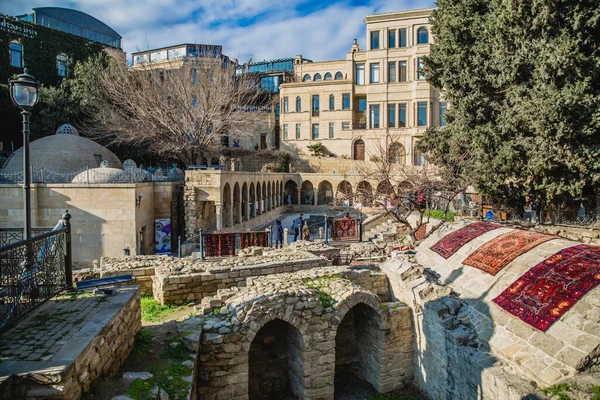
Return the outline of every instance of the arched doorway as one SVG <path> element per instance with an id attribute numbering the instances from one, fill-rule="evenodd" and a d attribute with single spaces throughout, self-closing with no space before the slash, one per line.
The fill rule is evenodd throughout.
<path id="1" fill-rule="evenodd" d="M 372 187 L 370 183 L 366 181 L 361 181 L 357 186 L 357 195 L 358 201 L 360 201 L 363 205 L 368 206 L 372 205 L 373 197 L 373 191 Z"/>
<path id="2" fill-rule="evenodd" d="M 333 189 L 332 184 L 328 181 L 323 181 L 319 183 L 318 190 L 318 205 L 329 205 L 333 203 Z"/>
<path id="3" fill-rule="evenodd" d="M 249 217 L 253 219 L 256 215 L 256 211 L 255 207 L 256 203 L 256 196 L 255 187 L 253 182 L 252 181 L 249 187 L 249 201 L 248 205 L 249 211 Z"/>
<path id="4" fill-rule="evenodd" d="M 249 400 L 292 399 L 297 399 L 303 394 L 303 338 L 299 330 L 290 324 L 279 319 L 276 319 L 267 323 L 258 331 L 251 344 L 248 356 L 249 362 L 248 388 Z"/>
<path id="5" fill-rule="evenodd" d="M 285 183 L 284 196 L 284 200 L 286 205 L 298 204 L 298 188 L 297 183 L 291 180 L 289 180 Z"/>
<path id="6" fill-rule="evenodd" d="M 267 193 L 267 184 L 265 181 L 262 186 L 261 208 L 261 213 L 267 212 L 266 211 L 266 204 L 268 200 Z"/>
<path id="7" fill-rule="evenodd" d="M 340 182 L 337 187 L 336 198 L 337 203 L 346 206 L 352 206 L 353 201 L 352 200 L 352 187 L 349 182 L 344 180 L 344 181 Z"/>
<path id="8" fill-rule="evenodd" d="M 248 186 L 245 182 L 242 186 L 242 198 L 241 203 L 242 221 L 247 221 L 248 219 L 248 214 L 249 210 L 248 203 Z"/>
<path id="9" fill-rule="evenodd" d="M 365 160 L 365 144 L 363 140 L 359 139 L 354 142 L 353 156 L 354 160 Z"/>
<path id="10" fill-rule="evenodd" d="M 231 189 L 229 183 L 226 183 L 223 190 L 222 205 L 222 227 L 226 228 L 231 226 L 230 220 L 230 216 L 232 212 L 231 195 Z"/>
<path id="11" fill-rule="evenodd" d="M 308 181 L 304 181 L 301 186 L 301 200 L 302 204 L 307 205 L 313 205 L 314 203 L 314 188 L 312 182 Z"/>
<path id="12" fill-rule="evenodd" d="M 233 220 L 234 224 L 238 224 L 241 223 L 241 196 L 240 187 L 238 183 L 236 182 L 234 186 L 233 193 L 233 204 L 232 208 L 233 214 Z"/>
<path id="13" fill-rule="evenodd" d="M 382 341 L 381 318 L 374 309 L 360 302 L 347 312 L 337 328 L 335 344 L 335 376 L 334 380 L 336 397 L 346 393 L 351 394 L 358 388 L 364 388 L 374 390 L 373 388 L 381 378 Z"/>
<path id="14" fill-rule="evenodd" d="M 256 182 L 256 203 L 255 207 L 256 211 L 256 215 L 260 215 L 264 210 L 263 210 L 261 205 L 262 203 L 262 193 L 261 186 L 260 182 Z"/>

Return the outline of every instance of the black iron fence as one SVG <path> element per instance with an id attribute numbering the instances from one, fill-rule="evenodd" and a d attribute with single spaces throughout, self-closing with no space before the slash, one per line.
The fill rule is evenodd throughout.
<path id="1" fill-rule="evenodd" d="M 2 247 L 12 243 L 18 242 L 24 239 L 24 228 L 0 228 L 0 247 Z M 46 228 L 31 228 L 32 234 L 36 236 L 45 233 L 52 231 L 52 228 L 48 227 Z"/>
<path id="2" fill-rule="evenodd" d="M 67 212 L 53 230 L 34 237 L 30 239 L 16 242 L 0 247 L 0 330 L 8 328 L 28 313 L 64 289 L 72 286 L 72 258 L 70 232 L 70 216 Z"/>

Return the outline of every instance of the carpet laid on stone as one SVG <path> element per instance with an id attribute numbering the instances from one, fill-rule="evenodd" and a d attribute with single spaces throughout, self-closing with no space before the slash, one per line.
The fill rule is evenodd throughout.
<path id="1" fill-rule="evenodd" d="M 578 245 L 561 250 L 532 268 L 512 284 L 497 297 L 493 301 L 508 312 L 541 331 L 545 331 L 587 293 L 596 287 L 600 282 L 600 246 Z"/>
<path id="2" fill-rule="evenodd" d="M 482 234 L 501 227 L 501 225 L 487 222 L 475 222 L 464 227 L 446 236 L 431 247 L 431 250 L 437 253 L 441 256 L 447 259 L 459 250 L 464 245 Z"/>
<path id="3" fill-rule="evenodd" d="M 517 257 L 527 252 L 540 244 L 555 238 L 552 236 L 530 231 L 518 230 L 503 234 L 493 239 L 470 254 L 463 264 L 477 268 L 490 274 L 495 275 Z"/>

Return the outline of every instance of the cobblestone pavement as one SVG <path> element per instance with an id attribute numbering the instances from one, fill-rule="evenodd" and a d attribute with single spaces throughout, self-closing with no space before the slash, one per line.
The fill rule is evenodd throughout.
<path id="1" fill-rule="evenodd" d="M 90 293 L 85 292 L 62 295 L 49 301 L 17 323 L 16 326 L 0 334 L 0 362 L 11 360 L 18 361 L 48 361 L 55 355 L 63 350 L 68 342 L 83 326 L 87 322 L 94 320 L 94 316 L 102 309 L 101 305 L 107 298 L 94 296 Z"/>

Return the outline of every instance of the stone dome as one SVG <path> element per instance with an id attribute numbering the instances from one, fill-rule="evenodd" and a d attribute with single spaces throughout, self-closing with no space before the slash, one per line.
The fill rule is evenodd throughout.
<path id="1" fill-rule="evenodd" d="M 120 169 L 108 167 L 100 167 L 81 172 L 73 178 L 72 183 L 88 183 L 92 184 L 99 183 L 126 183 L 131 182 L 131 175 L 127 172 Z"/>
<path id="2" fill-rule="evenodd" d="M 58 129 L 57 128 L 56 135 L 72 135 L 79 136 L 79 134 L 75 127 L 69 124 L 63 124 Z"/>
<path id="3" fill-rule="evenodd" d="M 97 168 L 104 159 L 114 168 L 122 168 L 122 164 L 116 155 L 103 146 L 89 139 L 79 136 L 74 128 L 69 125 L 62 125 L 56 134 L 38 139 L 30 143 L 30 156 L 31 164 L 34 169 L 39 169 L 43 166 L 47 170 L 57 173 L 71 173 L 88 168 Z M 17 173 L 22 171 L 23 159 L 23 150 L 21 147 L 11 155 L 4 166 L 3 173 Z"/>

